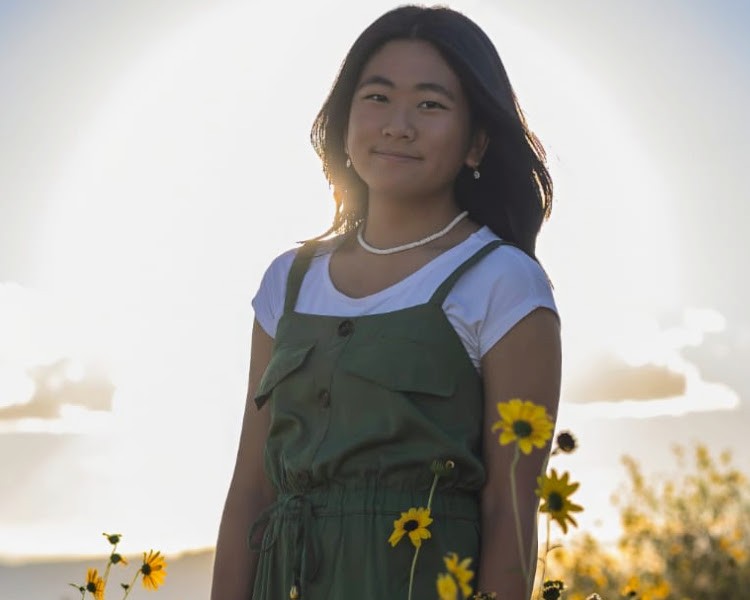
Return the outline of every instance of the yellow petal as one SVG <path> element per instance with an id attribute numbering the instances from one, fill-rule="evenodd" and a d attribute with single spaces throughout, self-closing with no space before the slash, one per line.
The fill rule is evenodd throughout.
<path id="1" fill-rule="evenodd" d="M 437 589 L 440 600 L 457 600 L 458 592 L 458 588 L 454 579 L 448 574 L 439 574 L 437 581 Z"/>
<path id="2" fill-rule="evenodd" d="M 392 533 L 388 540 L 392 547 L 395 547 L 402 538 L 406 532 L 404 529 L 395 529 Z"/>
<path id="3" fill-rule="evenodd" d="M 527 455 L 531 453 L 532 449 L 532 445 L 531 441 L 527 438 L 523 438 L 518 441 L 519 448 L 523 453 Z"/>

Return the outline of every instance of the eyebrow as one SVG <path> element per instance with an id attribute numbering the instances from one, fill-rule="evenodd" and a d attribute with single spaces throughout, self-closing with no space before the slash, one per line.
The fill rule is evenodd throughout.
<path id="1" fill-rule="evenodd" d="M 451 91 L 441 84 L 432 82 L 424 82 L 414 85 L 415 89 L 422 91 L 432 91 L 440 94 L 446 97 L 451 101 L 455 101 L 455 96 Z M 387 87 L 394 88 L 396 87 L 394 83 L 385 77 L 378 75 L 373 75 L 362 81 L 357 88 L 358 90 L 368 85 L 379 84 Z"/>

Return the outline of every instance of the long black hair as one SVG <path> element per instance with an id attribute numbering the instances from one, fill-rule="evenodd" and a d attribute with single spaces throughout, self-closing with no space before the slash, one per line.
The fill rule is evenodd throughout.
<path id="1" fill-rule="evenodd" d="M 320 236 L 351 231 L 361 223 L 367 212 L 367 186 L 352 169 L 347 169 L 344 142 L 351 104 L 356 85 L 368 60 L 387 42 L 401 39 L 426 41 L 435 47 L 458 76 L 468 99 L 474 126 L 487 132 L 489 142 L 480 167 L 481 177 L 474 180 L 471 169 L 463 168 L 454 183 L 455 202 L 477 223 L 488 226 L 496 235 L 518 246 L 533 258 L 537 236 L 544 220 L 549 217 L 552 203 L 552 180 L 545 164 L 545 152 L 539 140 L 529 128 L 496 48 L 482 29 L 465 15 L 444 7 L 427 7 L 408 5 L 391 10 L 380 17 L 361 33 L 346 56 L 330 92 L 315 120 L 311 132 L 311 141 L 322 162 L 324 173 L 333 190 L 336 207 L 332 227 Z"/>

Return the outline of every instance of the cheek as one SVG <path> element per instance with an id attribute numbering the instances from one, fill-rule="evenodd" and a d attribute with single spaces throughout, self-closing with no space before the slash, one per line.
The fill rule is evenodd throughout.
<path id="1" fill-rule="evenodd" d="M 377 124 L 371 111 L 364 110 L 360 108 L 353 108 L 350 112 L 347 132 L 347 139 L 348 143 L 355 145 L 365 137 L 370 136 L 377 130 Z"/>
<path id="2" fill-rule="evenodd" d="M 448 122 L 435 131 L 435 137 L 432 146 L 442 148 L 440 154 L 441 162 L 446 163 L 453 164 L 458 162 L 463 163 L 467 156 L 469 145 L 469 135 L 466 128 L 454 122 Z"/>

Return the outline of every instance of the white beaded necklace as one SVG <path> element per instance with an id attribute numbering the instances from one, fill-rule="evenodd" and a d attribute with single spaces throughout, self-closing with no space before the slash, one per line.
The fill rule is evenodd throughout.
<path id="1" fill-rule="evenodd" d="M 450 231 L 464 218 L 468 215 L 468 211 L 464 211 L 458 215 L 444 228 L 436 233 L 417 241 L 394 247 L 382 249 L 371 246 L 364 240 L 362 232 L 364 227 L 364 221 L 357 231 L 357 239 L 362 248 L 371 253 L 381 255 L 385 255 L 392 254 L 404 251 L 427 244 L 434 240 L 444 236 Z"/>

